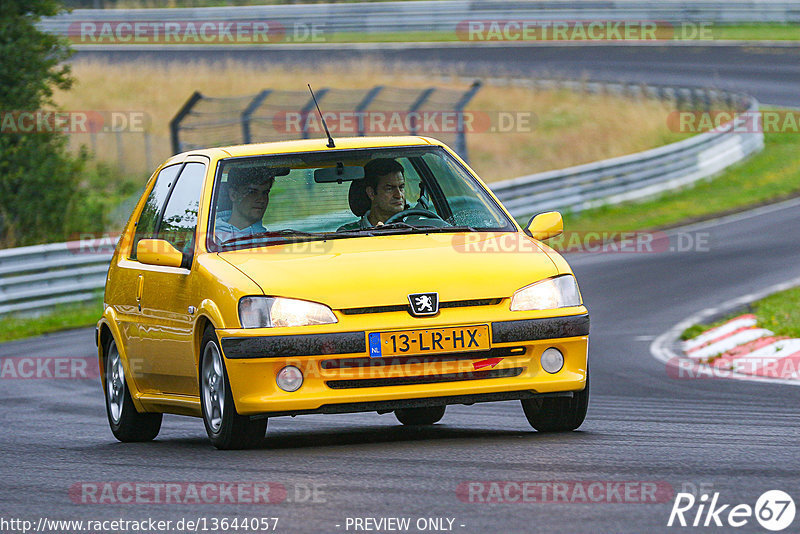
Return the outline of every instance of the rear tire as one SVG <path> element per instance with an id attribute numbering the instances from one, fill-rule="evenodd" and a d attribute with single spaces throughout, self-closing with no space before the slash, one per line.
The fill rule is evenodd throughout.
<path id="1" fill-rule="evenodd" d="M 440 406 L 412 408 L 399 409 L 395 410 L 395 417 L 404 425 L 431 425 L 441 420 L 445 413 L 446 405 Z"/>
<path id="2" fill-rule="evenodd" d="M 111 339 L 106 350 L 105 367 L 105 397 L 108 421 L 113 434 L 121 442 L 143 442 L 153 440 L 159 433 L 163 415 L 159 413 L 139 413 L 133 403 L 130 393 L 120 355 L 115 340 Z"/>
<path id="3" fill-rule="evenodd" d="M 587 373 L 585 390 L 574 392 L 573 397 L 553 397 L 525 399 L 521 401 L 524 412 L 531 426 L 539 432 L 563 432 L 572 431 L 580 427 L 585 418 L 588 406 L 589 396 L 589 377 Z"/>
<path id="4" fill-rule="evenodd" d="M 201 345 L 202 349 L 199 376 L 199 388 L 204 425 L 211 443 L 219 450 L 246 449 L 256 447 L 261 443 L 266 433 L 267 418 L 252 421 L 249 417 L 240 415 L 236 411 L 224 361 L 214 329 L 210 327 L 205 331 Z"/>

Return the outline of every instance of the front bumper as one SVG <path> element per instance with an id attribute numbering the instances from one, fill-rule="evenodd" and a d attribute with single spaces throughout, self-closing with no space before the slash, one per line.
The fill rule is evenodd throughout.
<path id="1" fill-rule="evenodd" d="M 336 413 L 360 411 L 381 411 L 422 405 L 464 403 L 515 399 L 583 390 L 586 381 L 589 316 L 585 312 L 578 315 L 490 321 L 491 348 L 484 351 L 370 358 L 367 349 L 367 330 L 323 333 L 264 335 L 264 331 L 238 329 L 218 330 L 236 408 L 240 414 L 273 416 L 306 413 Z M 285 365 L 294 365 L 303 372 L 304 381 L 299 390 L 290 393 L 277 388 L 275 377 Z M 554 375 L 543 371 L 539 362 L 542 351 L 553 346 L 564 354 L 564 367 Z M 477 324 L 469 320 L 442 323 L 447 326 Z M 427 323 L 422 328 L 438 326 Z"/>

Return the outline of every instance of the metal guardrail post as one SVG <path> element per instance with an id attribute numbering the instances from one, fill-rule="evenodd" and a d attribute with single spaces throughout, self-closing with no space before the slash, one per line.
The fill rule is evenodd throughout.
<path id="1" fill-rule="evenodd" d="M 302 122 L 302 139 L 308 139 L 309 137 L 307 128 L 308 124 L 307 117 L 308 113 L 315 109 L 315 106 L 313 98 L 309 99 L 305 106 L 300 110 L 300 114 Z M 316 92 L 315 93 L 318 103 L 322 100 L 329 90 L 328 88 L 323 88 Z"/>
<path id="2" fill-rule="evenodd" d="M 380 85 L 372 88 L 359 103 L 356 107 L 355 110 L 358 121 L 358 136 L 365 136 L 365 131 L 364 118 L 361 114 L 371 103 L 374 99 L 384 87 Z"/>
<path id="3" fill-rule="evenodd" d="M 457 134 L 455 142 L 455 150 L 464 160 L 468 162 L 468 157 L 465 127 L 463 117 L 463 113 L 464 109 L 481 87 L 481 82 L 476 80 L 468 90 L 464 93 L 460 99 L 454 106 L 457 116 L 458 125 L 457 126 Z"/>
<path id="4" fill-rule="evenodd" d="M 422 91 L 422 92 L 418 97 L 411 105 L 408 110 L 410 117 L 411 127 L 409 133 L 412 135 L 416 135 L 417 126 L 415 118 L 412 114 L 416 112 L 428 99 L 431 95 L 437 89 L 433 88 L 429 88 Z"/>
<path id="5" fill-rule="evenodd" d="M 173 154 L 181 152 L 179 133 L 180 125 L 183 120 L 191 111 L 198 101 L 202 99 L 203 95 L 199 91 L 195 91 L 170 122 L 171 139 Z"/>
<path id="6" fill-rule="evenodd" d="M 256 96 L 248 105 L 241 115 L 242 133 L 243 143 L 247 144 L 252 143 L 250 123 L 252 114 L 257 110 L 273 90 L 270 89 L 260 91 Z"/>

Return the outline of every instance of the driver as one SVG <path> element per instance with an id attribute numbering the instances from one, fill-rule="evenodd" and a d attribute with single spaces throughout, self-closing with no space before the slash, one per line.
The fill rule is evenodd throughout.
<path id="1" fill-rule="evenodd" d="M 228 172 L 228 194 L 232 209 L 218 212 L 215 227 L 215 239 L 221 243 L 235 238 L 262 233 L 268 231 L 261 222 L 269 202 L 269 194 L 275 178 L 271 173 L 263 169 L 235 167 Z"/>
<path id="2" fill-rule="evenodd" d="M 339 227 L 340 231 L 369 228 L 383 223 L 392 216 L 406 209 L 404 170 L 403 166 L 394 159 L 384 158 L 378 158 L 367 163 L 364 168 L 365 191 L 371 202 L 371 207 L 359 220 Z"/>

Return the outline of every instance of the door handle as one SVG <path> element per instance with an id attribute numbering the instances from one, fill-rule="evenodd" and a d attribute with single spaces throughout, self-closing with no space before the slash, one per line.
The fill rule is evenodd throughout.
<path id="1" fill-rule="evenodd" d="M 137 301 L 138 307 L 138 311 L 140 312 L 142 311 L 141 302 L 142 297 L 143 293 L 143 274 L 138 275 Z"/>

